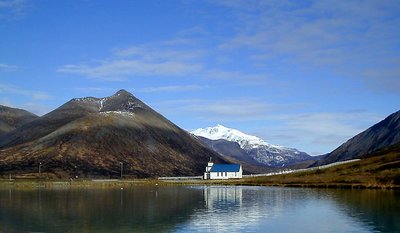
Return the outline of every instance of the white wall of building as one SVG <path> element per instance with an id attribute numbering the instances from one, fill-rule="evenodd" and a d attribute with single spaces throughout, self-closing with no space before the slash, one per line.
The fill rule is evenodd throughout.
<path id="1" fill-rule="evenodd" d="M 210 172 L 210 179 L 235 179 L 242 178 L 242 169 L 241 166 L 239 172 Z"/>

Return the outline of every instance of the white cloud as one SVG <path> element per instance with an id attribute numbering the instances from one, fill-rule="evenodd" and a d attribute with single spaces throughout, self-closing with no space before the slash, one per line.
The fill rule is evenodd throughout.
<path id="1" fill-rule="evenodd" d="M 148 93 L 159 92 L 173 92 L 192 91 L 202 90 L 205 89 L 210 88 L 209 86 L 195 85 L 173 85 L 171 86 L 167 86 L 151 87 L 143 88 L 136 91 L 141 92 Z"/>
<path id="2" fill-rule="evenodd" d="M 77 91 L 91 93 L 96 92 L 98 93 L 111 92 L 116 90 L 112 88 L 98 87 L 79 87 L 75 88 L 72 88 Z"/>
<path id="3" fill-rule="evenodd" d="M 205 50 L 197 49 L 183 50 L 175 48 L 169 48 L 169 46 L 162 46 L 150 44 L 146 44 L 141 46 L 137 46 L 121 49 L 113 49 L 113 54 L 120 57 L 132 57 L 137 58 L 144 61 L 153 62 L 178 61 L 185 62 L 192 61 L 199 58 L 203 57 L 207 54 Z"/>
<path id="4" fill-rule="evenodd" d="M 398 44 L 400 21 L 400 2 L 396 1 L 337 1 L 312 1 L 308 3 L 297 1 L 219 1 L 218 3 L 228 8 L 236 17 L 237 30 L 232 38 L 222 42 L 219 47 L 224 51 L 236 50 L 248 51 L 248 58 L 258 63 L 271 64 L 278 61 L 283 65 L 292 67 L 323 68 L 332 73 L 338 73 L 370 84 L 372 79 L 376 82 L 388 83 L 388 85 L 368 85 L 373 89 L 385 88 L 390 91 L 396 91 L 389 84 L 399 85 L 399 78 L 394 79 L 394 71 L 397 78 L 400 74 L 395 68 L 386 73 L 388 64 L 394 59 L 398 59 L 399 49 Z M 371 66 L 380 73 L 379 77 L 366 76 Z"/>
<path id="5" fill-rule="evenodd" d="M 165 41 L 156 43 L 147 43 L 135 46 L 124 48 L 114 48 L 108 59 L 98 62 L 92 63 L 91 65 L 85 64 L 73 64 L 65 65 L 57 69 L 58 72 L 67 73 L 71 73 L 93 78 L 108 80 L 123 80 L 129 77 L 136 76 L 182 76 L 200 73 L 203 69 L 203 63 L 199 61 L 208 53 L 205 50 L 185 47 L 185 48 L 180 47 L 170 41 Z"/>
<path id="6" fill-rule="evenodd" d="M 34 92 L 30 93 L 30 94 L 33 100 L 47 100 L 53 98 L 52 96 L 46 93 L 42 92 Z"/>
<path id="7" fill-rule="evenodd" d="M 43 104 L 42 104 L 34 102 L 29 102 L 22 104 L 17 106 L 17 107 L 28 111 L 37 115 L 41 116 L 48 113 L 53 110 L 53 109 L 48 106 L 49 105 Z"/>
<path id="8" fill-rule="evenodd" d="M 382 67 L 371 67 L 364 70 L 365 81 L 367 85 L 372 86 L 383 92 L 388 90 L 394 93 L 398 93 L 400 89 L 400 58 L 398 61 L 391 62 L 386 65 Z"/>
<path id="9" fill-rule="evenodd" d="M 281 123 L 267 127 L 262 127 L 257 130 L 259 135 L 260 135 L 271 142 L 281 144 L 287 146 L 297 147 L 299 149 L 313 148 L 314 151 L 305 151 L 314 155 L 328 153 L 349 139 L 383 119 L 383 117 L 379 115 L 364 111 L 355 111 L 351 112 L 321 112 L 304 114 L 274 115 L 270 116 L 270 118 Z"/>
<path id="10" fill-rule="evenodd" d="M 223 121 L 227 121 L 238 120 L 243 121 L 256 120 L 262 118 L 269 112 L 273 110 L 277 106 L 267 104 L 263 102 L 254 100 L 246 99 L 239 99 L 235 100 L 231 100 L 212 102 L 204 104 L 195 104 L 190 106 L 184 107 L 186 110 L 191 111 L 197 113 L 198 117 L 211 120 L 217 119 Z"/>
<path id="11" fill-rule="evenodd" d="M 0 105 L 9 106 L 11 106 L 11 101 L 7 98 L 3 98 L 1 99 L 0 100 Z"/>
<path id="12" fill-rule="evenodd" d="M 28 7 L 28 1 L 24 0 L 0 0 L 0 19 L 5 19 L 12 20 L 19 19 L 23 18 L 26 14 L 26 11 Z"/>
<path id="13" fill-rule="evenodd" d="M 41 101 L 48 100 L 54 97 L 44 92 L 40 91 L 36 91 L 23 89 L 12 85 L 0 84 L 0 94 L 4 96 L 8 96 L 0 100 L 0 102 L 7 106 L 24 109 L 36 114 L 41 115 L 46 113 L 51 110 L 49 106 L 45 104 L 41 103 Z M 25 102 L 22 101 L 22 103 L 16 104 L 13 100 L 17 99 L 16 96 L 21 96 L 24 98 L 18 98 L 21 100 L 25 99 Z"/>
<path id="14" fill-rule="evenodd" d="M 181 62 L 172 61 L 155 63 L 140 61 L 142 60 L 112 60 L 114 61 L 104 62 L 103 63 L 91 66 L 83 65 L 66 65 L 62 67 L 57 70 L 58 72 L 67 73 L 77 74 L 93 78 L 98 78 L 108 80 L 120 80 L 132 76 L 152 76 L 156 75 L 165 76 L 181 76 L 196 72 L 202 69 L 202 66 L 198 64 L 189 64 Z"/>
<path id="15" fill-rule="evenodd" d="M 0 84 L 0 93 L 8 93 L 21 95 L 25 95 L 29 93 L 29 92 L 20 89 L 15 86 L 11 85 Z"/>
<path id="16" fill-rule="evenodd" d="M 21 95 L 26 96 L 34 100 L 43 100 L 50 99 L 53 97 L 45 92 L 37 91 L 23 89 L 13 85 L 1 84 L 0 85 L 0 93 L 5 94 Z"/>
<path id="17" fill-rule="evenodd" d="M 207 79 L 227 81 L 231 81 L 233 85 L 262 85 L 276 83 L 276 81 L 273 81 L 272 77 L 266 74 L 253 74 L 245 73 L 247 74 L 237 71 L 230 71 L 218 69 L 208 69 L 210 70 L 205 70 L 201 75 L 205 78 Z"/>
<path id="18" fill-rule="evenodd" d="M 5 63 L 0 63 L 0 71 L 9 72 L 15 71 L 18 70 L 18 66 L 14 65 L 4 64 Z"/>
<path id="19" fill-rule="evenodd" d="M 254 121 L 270 119 L 270 115 L 276 112 L 284 112 L 288 109 L 296 109 L 302 106 L 302 104 L 278 104 L 268 103 L 260 99 L 252 98 L 235 98 L 233 99 L 224 99 L 215 101 L 199 99 L 185 99 L 164 101 L 155 104 L 160 111 L 165 113 L 172 114 L 187 115 L 202 121 L 234 122 L 247 121 Z"/>

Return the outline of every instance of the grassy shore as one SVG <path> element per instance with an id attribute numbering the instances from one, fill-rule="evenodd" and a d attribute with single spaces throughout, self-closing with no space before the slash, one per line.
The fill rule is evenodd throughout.
<path id="1" fill-rule="evenodd" d="M 281 186 L 304 187 L 321 187 L 344 188 L 371 188 L 394 189 L 400 189 L 400 153 L 395 152 L 393 153 L 385 153 L 380 155 L 354 162 L 335 166 L 329 168 L 289 174 L 263 177 L 248 178 L 237 182 L 237 184 L 256 185 Z"/>
<path id="2" fill-rule="evenodd" d="M 0 187 L 29 188 L 80 188 L 84 187 L 95 188 L 108 188 L 125 187 L 141 185 L 152 185 L 156 186 L 161 185 L 246 185 L 269 186 L 308 187 L 341 188 L 368 188 L 391 189 L 400 189 L 400 152 L 391 152 L 389 153 L 382 153 L 375 156 L 350 163 L 335 166 L 330 168 L 280 175 L 247 178 L 238 180 L 185 180 L 163 181 L 155 179 L 91 180 L 54 180 L 20 179 L 12 180 L 4 179 L 0 180 Z"/>

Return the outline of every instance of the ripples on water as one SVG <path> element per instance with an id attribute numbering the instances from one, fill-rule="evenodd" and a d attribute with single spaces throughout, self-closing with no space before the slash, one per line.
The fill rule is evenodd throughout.
<path id="1" fill-rule="evenodd" d="M 160 187 L 138 186 L 122 190 L 118 189 L 70 189 L 50 190 L 42 189 L 26 191 L 9 189 L 0 191 L 0 232 L 144 232 L 400 232 L 400 192 L 380 190 L 347 190 L 253 187 L 232 186 Z"/>

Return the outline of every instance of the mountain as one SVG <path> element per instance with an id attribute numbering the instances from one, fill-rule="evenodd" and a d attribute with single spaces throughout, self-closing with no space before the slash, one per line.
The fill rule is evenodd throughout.
<path id="1" fill-rule="evenodd" d="M 311 156 L 296 149 L 275 145 L 266 142 L 258 137 L 246 134 L 235 129 L 228 128 L 222 125 L 218 125 L 214 127 L 202 128 L 190 132 L 195 135 L 211 148 L 223 155 L 231 158 L 258 166 L 281 167 L 308 160 L 312 160 Z"/>
<path id="2" fill-rule="evenodd" d="M 86 177 L 119 177 L 121 162 L 124 175 L 131 177 L 183 176 L 196 175 L 202 175 L 208 160 L 212 157 L 213 161 L 222 163 L 227 162 L 215 152 L 205 146 L 193 136 L 178 127 L 125 90 L 121 90 L 111 96 L 104 98 L 89 97 L 73 99 L 51 112 L 16 129 L 0 138 L 0 172 L 4 175 L 11 173 L 37 177 L 39 163 L 41 163 L 42 172 L 49 177 L 67 178 L 75 176 Z"/>
<path id="3" fill-rule="evenodd" d="M 17 128 L 29 122 L 38 118 L 39 117 L 34 114 L 29 112 L 21 109 L 13 108 L 1 105 L 0 106 L 0 137 L 7 133 L 12 131 Z"/>
<path id="4" fill-rule="evenodd" d="M 322 165 L 345 160 L 360 158 L 369 154 L 373 153 L 381 149 L 400 143 L 400 111 L 397 111 L 386 118 L 380 122 L 376 124 L 352 138 L 327 155 L 322 160 L 318 161 L 315 165 Z"/>

